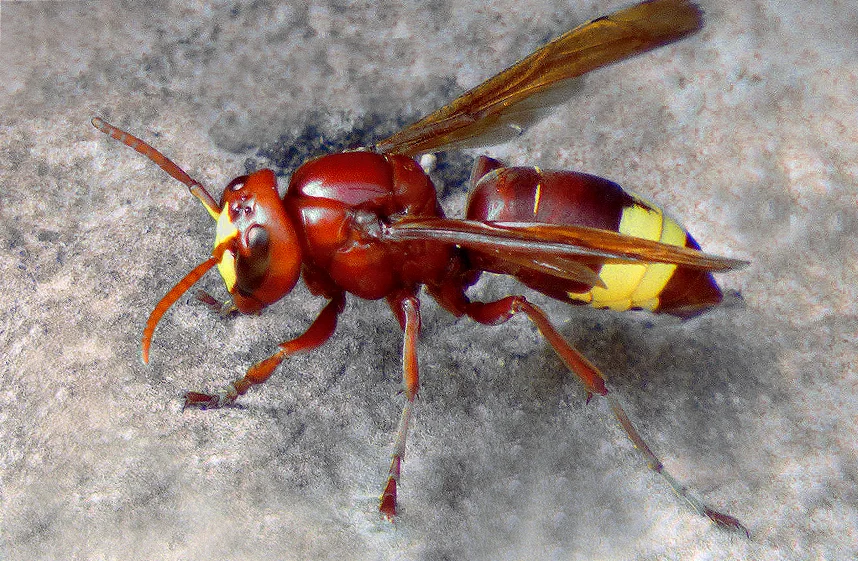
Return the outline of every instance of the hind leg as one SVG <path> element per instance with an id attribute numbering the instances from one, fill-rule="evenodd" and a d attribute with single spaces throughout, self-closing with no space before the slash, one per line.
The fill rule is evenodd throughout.
<path id="1" fill-rule="evenodd" d="M 668 472 L 631 422 L 615 396 L 606 386 L 604 377 L 596 367 L 562 337 L 541 309 L 527 301 L 523 296 L 511 296 L 492 302 L 463 302 L 463 310 L 466 315 L 483 324 L 494 325 L 504 323 L 517 313 L 524 313 L 530 318 L 557 354 L 570 370 L 581 380 L 588 392 L 588 400 L 594 394 L 606 397 L 613 413 L 635 447 L 644 457 L 649 468 L 663 477 L 678 496 L 684 499 L 695 511 L 704 516 L 720 527 L 743 532 L 746 536 L 750 537 L 749 531 L 739 520 L 734 517 L 712 509 L 691 493 Z"/>

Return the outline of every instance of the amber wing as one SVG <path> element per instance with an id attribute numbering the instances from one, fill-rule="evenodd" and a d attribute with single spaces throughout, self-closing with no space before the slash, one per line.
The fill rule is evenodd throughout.
<path id="1" fill-rule="evenodd" d="M 553 93 L 564 90 L 570 80 L 592 70 L 678 40 L 699 30 L 703 23 L 702 11 L 695 4 L 682 0 L 652 0 L 590 21 L 566 33 L 511 67 L 464 94 L 452 102 L 407 128 L 376 144 L 375 148 L 380 152 L 413 155 L 465 143 L 477 137 L 494 136 L 501 129 L 516 131 L 531 123 L 537 115 L 539 106 L 555 105 L 561 101 Z"/>

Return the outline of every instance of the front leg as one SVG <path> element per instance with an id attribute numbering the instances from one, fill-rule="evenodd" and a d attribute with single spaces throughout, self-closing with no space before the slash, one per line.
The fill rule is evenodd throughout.
<path id="1" fill-rule="evenodd" d="M 345 294 L 341 292 L 335 294 L 306 331 L 296 338 L 280 344 L 281 349 L 270 357 L 250 367 L 244 376 L 226 386 L 214 394 L 195 392 L 188 392 L 185 396 L 185 407 L 217 408 L 233 403 L 239 395 L 245 394 L 252 386 L 265 382 L 284 359 L 299 352 L 316 348 L 320 346 L 330 338 L 336 327 L 338 315 L 343 311 L 345 303 Z"/>
<path id="2" fill-rule="evenodd" d="M 230 299 L 225 302 L 219 301 L 209 293 L 202 289 L 198 289 L 195 293 L 195 298 L 200 302 L 205 305 L 211 310 L 222 318 L 228 318 L 239 314 L 240 312 L 234 301 Z"/>

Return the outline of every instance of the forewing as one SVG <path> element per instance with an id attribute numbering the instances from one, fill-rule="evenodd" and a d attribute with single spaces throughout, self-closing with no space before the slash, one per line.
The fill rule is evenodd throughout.
<path id="1" fill-rule="evenodd" d="M 675 41 L 695 32 L 703 26 L 703 16 L 699 6 L 684 0 L 652 0 L 590 21 L 564 34 L 547 45 L 428 116 L 377 144 L 375 148 L 380 152 L 414 155 L 456 145 L 467 144 L 478 137 L 497 139 L 516 134 L 543 115 L 546 109 L 567 100 L 571 79 L 598 68 Z"/>
<path id="2" fill-rule="evenodd" d="M 534 223 L 504 223 L 434 218 L 428 219 L 404 218 L 386 226 L 382 236 L 391 241 L 430 240 L 458 245 L 467 249 L 506 258 L 510 261 L 552 274 L 595 285 L 601 284 L 598 279 L 588 278 L 579 265 L 613 263 L 666 263 L 710 271 L 726 271 L 744 266 L 748 262 L 708 254 L 691 248 L 675 246 L 606 230 L 581 226 Z M 548 269 L 561 269 L 564 273 L 553 273 Z"/>

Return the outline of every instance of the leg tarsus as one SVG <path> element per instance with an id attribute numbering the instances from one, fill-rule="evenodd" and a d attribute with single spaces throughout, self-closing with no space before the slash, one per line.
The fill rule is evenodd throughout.
<path id="1" fill-rule="evenodd" d="M 379 510 L 387 520 L 393 521 L 397 512 L 397 489 L 399 484 L 401 472 L 401 466 L 405 456 L 407 434 L 410 422 L 413 400 L 407 400 L 403 409 L 397 431 L 391 463 L 389 470 L 388 477 L 384 490 L 380 498 Z"/>
<path id="2" fill-rule="evenodd" d="M 744 533 L 747 539 L 751 538 L 749 530 L 735 517 L 718 512 L 708 507 L 704 507 L 703 514 L 719 527 L 731 531 L 738 531 Z"/>
<path id="3" fill-rule="evenodd" d="M 612 392 L 605 396 L 614 414 L 624 431 L 635 447 L 644 457 L 649 468 L 660 475 L 680 498 L 684 499 L 696 512 L 708 518 L 719 527 L 736 531 L 742 531 L 749 538 L 751 534 L 744 525 L 735 517 L 721 513 L 709 507 L 694 495 L 688 491 L 687 487 L 678 482 L 664 467 L 662 462 L 654 453 L 643 439 L 629 419 L 626 413 Z"/>
<path id="4" fill-rule="evenodd" d="M 234 403 L 238 395 L 233 385 L 231 384 L 224 389 L 214 394 L 209 394 L 191 391 L 185 394 L 185 401 L 182 408 L 183 412 L 187 408 L 212 409 L 220 408 Z"/>
<path id="5" fill-rule="evenodd" d="M 397 513 L 397 489 L 401 466 L 401 457 L 394 456 L 391 463 L 388 479 L 380 499 L 380 504 L 379 509 L 383 517 L 388 521 L 393 522 Z"/>

